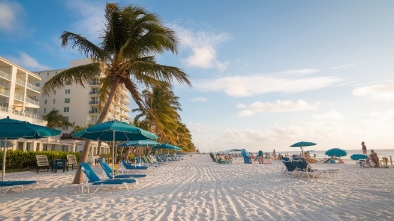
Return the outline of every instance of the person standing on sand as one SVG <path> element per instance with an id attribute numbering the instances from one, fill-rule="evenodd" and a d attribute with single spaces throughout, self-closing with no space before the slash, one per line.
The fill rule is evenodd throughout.
<path id="1" fill-rule="evenodd" d="M 361 144 L 362 146 L 362 150 L 363 154 L 367 155 L 367 149 L 365 145 L 364 140 Z"/>

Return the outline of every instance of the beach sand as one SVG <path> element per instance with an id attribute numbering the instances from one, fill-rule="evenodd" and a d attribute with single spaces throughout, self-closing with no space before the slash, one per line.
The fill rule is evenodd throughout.
<path id="1" fill-rule="evenodd" d="M 122 187 L 110 187 L 102 188 L 95 194 L 82 194 L 80 185 L 71 185 L 75 171 L 53 173 L 49 172 L 31 172 L 7 173 L 6 180 L 36 180 L 41 183 L 33 189 L 22 192 L 18 190 L 10 191 L 0 197 L 0 220 L 165 220 L 319 220 L 394 220 L 394 168 L 361 168 L 351 160 L 348 164 L 325 165 L 321 164 L 313 164 L 313 168 L 340 168 L 338 179 L 320 178 L 311 179 L 294 177 L 281 174 L 282 165 L 281 161 L 273 161 L 273 164 L 243 164 L 242 158 L 235 158 L 233 164 L 214 164 L 208 155 L 193 155 L 193 157 L 187 156 L 183 160 L 152 168 L 147 171 L 148 177 L 128 192 Z M 101 168 L 93 167 L 100 175 Z"/>

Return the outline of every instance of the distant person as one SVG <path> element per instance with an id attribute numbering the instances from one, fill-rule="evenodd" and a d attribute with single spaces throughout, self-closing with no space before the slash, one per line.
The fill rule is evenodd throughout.
<path id="1" fill-rule="evenodd" d="M 367 158 L 366 162 L 368 165 L 371 159 L 372 161 L 375 165 L 375 167 L 379 167 L 379 157 L 378 157 L 376 152 L 373 151 L 375 150 L 371 150 L 371 155 L 370 153 L 368 160 Z"/>
<path id="2" fill-rule="evenodd" d="M 367 155 L 367 149 L 365 144 L 364 141 L 360 144 L 362 145 L 362 150 L 363 154 Z"/>

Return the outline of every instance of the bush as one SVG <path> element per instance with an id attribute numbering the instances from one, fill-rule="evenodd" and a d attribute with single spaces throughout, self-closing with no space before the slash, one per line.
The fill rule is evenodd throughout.
<path id="1" fill-rule="evenodd" d="M 78 162 L 80 162 L 81 153 L 77 152 L 69 152 L 49 151 L 45 151 L 29 152 L 14 150 L 7 150 L 6 157 L 6 170 L 31 170 L 36 169 L 37 166 L 36 155 L 46 155 L 50 164 L 53 160 L 58 159 L 67 159 L 67 155 L 70 154 L 74 154 L 76 157 Z M 3 152 L 1 151 L 0 155 L 0 159 L 3 159 Z"/>

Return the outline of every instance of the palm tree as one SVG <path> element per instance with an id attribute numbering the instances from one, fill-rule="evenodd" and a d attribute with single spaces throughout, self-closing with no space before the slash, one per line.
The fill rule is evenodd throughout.
<path id="1" fill-rule="evenodd" d="M 83 65 L 65 70 L 52 78 L 43 86 L 43 93 L 47 94 L 59 88 L 61 88 L 68 82 L 84 86 L 84 83 L 93 81 L 98 78 L 101 80 L 102 87 L 99 92 L 100 102 L 100 115 L 96 123 L 102 123 L 106 118 L 112 103 L 123 85 L 127 89 L 138 106 L 142 107 L 139 86 L 147 86 L 156 84 L 161 81 L 172 82 L 174 79 L 181 83 L 185 83 L 191 86 L 187 74 L 177 67 L 168 66 L 157 64 L 155 60 L 155 55 L 163 53 L 168 50 L 176 55 L 178 42 L 174 32 L 170 29 L 164 26 L 157 15 L 148 12 L 142 8 L 133 6 L 119 7 L 118 4 L 108 3 L 105 12 L 106 25 L 101 37 L 102 41 L 99 46 L 92 43 L 82 36 L 71 32 L 64 32 L 61 36 L 63 47 L 70 46 L 77 49 L 82 54 L 91 58 L 93 62 L 91 64 Z M 82 162 L 86 162 L 88 157 L 90 142 L 86 141 L 81 157 Z M 82 175 L 80 169 L 78 169 L 73 183 L 80 183 L 82 180 Z"/>
<path id="2" fill-rule="evenodd" d="M 47 125 L 47 127 L 54 128 L 60 128 L 64 126 L 72 126 L 63 115 L 59 114 L 59 110 L 52 110 L 46 115 L 42 116 L 43 119 L 48 122 Z"/>
<path id="3" fill-rule="evenodd" d="M 145 129 L 153 132 L 159 136 L 159 142 L 166 142 L 181 146 L 186 151 L 194 150 L 194 146 L 191 140 L 190 132 L 181 121 L 181 117 L 177 112 L 182 110 L 177 95 L 176 97 L 171 89 L 171 85 L 166 82 L 163 82 L 152 87 L 152 91 L 146 90 L 142 91 L 143 99 L 143 108 L 138 108 L 131 110 L 134 112 L 141 112 L 135 116 L 133 124 Z"/>

